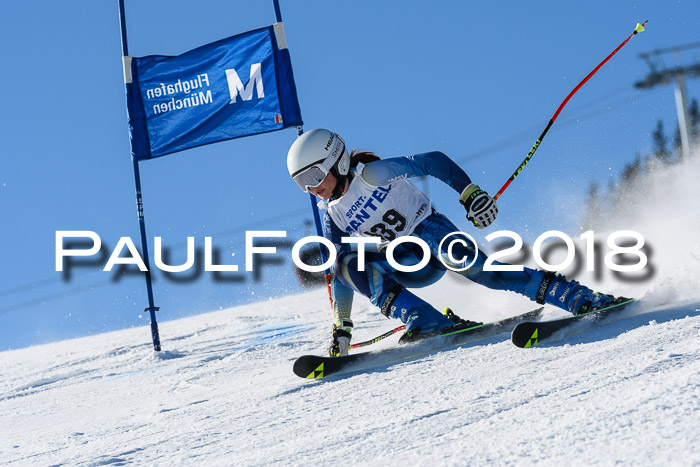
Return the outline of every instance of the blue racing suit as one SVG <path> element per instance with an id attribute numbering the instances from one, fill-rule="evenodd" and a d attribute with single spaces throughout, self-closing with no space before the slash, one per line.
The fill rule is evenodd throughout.
<path id="1" fill-rule="evenodd" d="M 341 238 L 350 234 L 369 235 L 361 215 L 353 222 L 346 221 L 360 209 L 358 204 L 350 205 L 354 198 L 348 200 L 344 206 L 338 206 L 338 201 L 344 201 L 344 197 L 318 204 L 328 209 L 324 215 L 324 234 L 338 249 L 337 259 L 332 269 L 331 291 L 333 303 L 333 318 L 335 327 L 343 327 L 343 321 L 350 318 L 353 294 L 357 292 L 368 297 L 373 304 L 380 307 L 389 292 L 399 284 L 405 287 L 418 288 L 432 284 L 442 277 L 447 269 L 440 260 L 454 268 L 462 268 L 474 261 L 468 269 L 457 273 L 477 283 L 493 289 L 517 292 L 541 303 L 547 302 L 571 311 L 567 296 L 578 284 L 539 270 L 525 268 L 521 271 L 483 271 L 487 257 L 481 250 L 476 253 L 468 240 L 464 244 L 458 243 L 453 244 L 451 259 L 446 251 L 440 251 L 440 242 L 449 234 L 460 230 L 446 217 L 430 207 L 428 211 L 419 215 L 420 222 L 413 226 L 409 234 L 420 238 L 426 242 L 430 250 L 429 263 L 419 271 L 407 273 L 396 270 L 389 263 L 384 252 L 365 252 L 365 271 L 360 271 L 358 267 L 358 253 L 351 250 L 349 244 L 341 242 Z M 364 166 L 362 172 L 351 175 L 350 186 L 345 194 L 352 192 L 353 183 L 362 183 L 376 188 L 376 199 L 383 200 L 384 193 L 391 193 L 392 187 L 405 178 L 430 175 L 439 179 L 454 189 L 459 195 L 472 182 L 467 174 L 447 156 L 440 152 L 430 152 L 412 156 L 391 158 L 372 162 Z M 419 245 L 407 242 L 396 247 L 392 256 L 402 265 L 416 265 L 423 257 L 423 252 Z M 359 200 L 365 202 L 369 197 L 360 195 Z M 367 203 L 374 210 L 376 203 Z M 407 190 L 419 190 L 411 185 Z M 339 223 L 345 226 L 345 232 L 339 227 Z M 436 323 L 445 326 L 452 322 Z M 383 233 L 378 230 L 369 231 Z M 494 261 L 494 265 L 502 264 Z"/>

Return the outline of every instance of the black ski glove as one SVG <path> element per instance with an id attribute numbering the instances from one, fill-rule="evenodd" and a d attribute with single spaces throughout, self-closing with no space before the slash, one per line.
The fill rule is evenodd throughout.
<path id="1" fill-rule="evenodd" d="M 477 185 L 472 183 L 466 187 L 460 196 L 460 202 L 464 207 L 467 212 L 467 219 L 471 221 L 476 227 L 481 229 L 490 225 L 495 219 L 498 213 L 498 209 L 495 200 Z"/>

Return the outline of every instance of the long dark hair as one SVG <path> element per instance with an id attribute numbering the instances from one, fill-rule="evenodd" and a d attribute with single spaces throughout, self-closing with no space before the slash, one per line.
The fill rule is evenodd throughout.
<path id="1" fill-rule="evenodd" d="M 351 151 L 350 155 L 351 159 L 350 166 L 352 168 L 357 167 L 359 163 L 367 164 L 381 159 L 379 156 L 372 152 L 363 151 L 356 148 Z"/>

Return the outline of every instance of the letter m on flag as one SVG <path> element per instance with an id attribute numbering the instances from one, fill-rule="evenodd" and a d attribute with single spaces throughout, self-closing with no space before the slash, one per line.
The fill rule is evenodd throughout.
<path id="1" fill-rule="evenodd" d="M 239 94 L 243 101 L 248 101 L 252 99 L 253 95 L 253 89 L 257 90 L 257 95 L 259 99 L 264 98 L 264 86 L 262 76 L 262 72 L 261 63 L 256 63 L 251 65 L 250 70 L 250 79 L 246 87 L 244 86 L 238 74 L 235 69 L 225 69 L 231 103 L 235 103 Z"/>

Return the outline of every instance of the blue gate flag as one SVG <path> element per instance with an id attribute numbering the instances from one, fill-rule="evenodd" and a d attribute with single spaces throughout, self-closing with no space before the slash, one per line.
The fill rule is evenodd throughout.
<path id="1" fill-rule="evenodd" d="M 303 125 L 291 65 L 291 60 L 286 44 L 282 22 L 271 26 L 247 32 L 211 43 L 177 56 L 124 57 L 124 66 L 132 160 L 150 159 L 206 144 Z"/>

